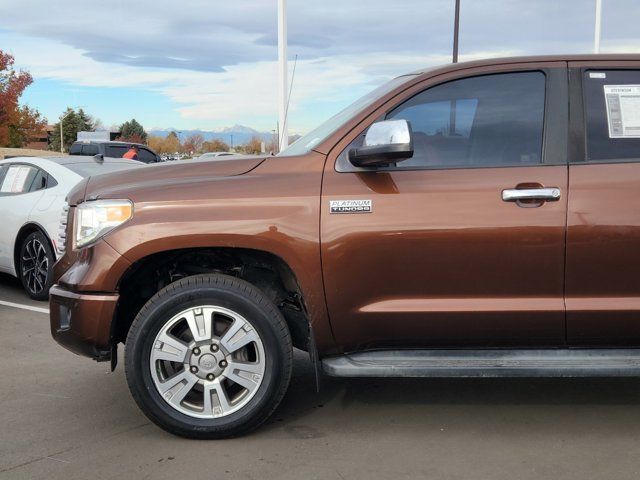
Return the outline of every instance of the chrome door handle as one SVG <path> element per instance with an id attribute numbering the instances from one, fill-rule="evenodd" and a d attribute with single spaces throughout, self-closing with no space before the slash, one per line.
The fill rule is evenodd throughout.
<path id="1" fill-rule="evenodd" d="M 506 202 L 515 202 L 521 200 L 536 200 L 555 201 L 559 200 L 561 196 L 561 192 L 559 188 L 554 187 L 552 188 L 538 188 L 516 189 L 506 189 L 502 191 L 502 200 Z"/>

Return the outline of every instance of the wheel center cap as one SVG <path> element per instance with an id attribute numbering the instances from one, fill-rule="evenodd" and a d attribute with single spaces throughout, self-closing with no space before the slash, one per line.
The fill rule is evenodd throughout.
<path id="1" fill-rule="evenodd" d="M 200 357 L 198 362 L 201 369 L 208 372 L 214 370 L 218 363 L 216 357 L 211 354 L 205 354 Z"/>

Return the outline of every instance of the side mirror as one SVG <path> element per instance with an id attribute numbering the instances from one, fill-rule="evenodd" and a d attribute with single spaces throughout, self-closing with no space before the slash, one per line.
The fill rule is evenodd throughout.
<path id="1" fill-rule="evenodd" d="M 375 123 L 371 125 L 366 134 L 362 147 L 351 149 L 348 154 L 349 160 L 353 165 L 360 167 L 366 167 L 386 165 L 411 158 L 414 152 L 413 145 L 413 137 L 410 123 L 406 120 L 387 120 Z"/>

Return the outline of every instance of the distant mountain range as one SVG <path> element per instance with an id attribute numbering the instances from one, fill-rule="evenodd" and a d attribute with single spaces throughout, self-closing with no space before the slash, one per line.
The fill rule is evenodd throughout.
<path id="1" fill-rule="evenodd" d="M 152 129 L 147 132 L 150 135 L 165 137 L 172 131 L 176 133 L 181 141 L 183 141 L 190 136 L 196 134 L 200 134 L 207 141 L 216 139 L 224 142 L 231 146 L 247 144 L 252 137 L 257 137 L 266 142 L 268 142 L 274 139 L 274 134 L 271 132 L 262 132 L 246 126 L 240 125 L 233 125 L 235 126 L 221 128 L 209 131 L 201 130 L 187 130 L 158 128 Z"/>

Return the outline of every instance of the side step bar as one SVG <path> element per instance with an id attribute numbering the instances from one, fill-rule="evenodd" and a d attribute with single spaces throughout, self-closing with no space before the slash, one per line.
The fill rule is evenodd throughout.
<path id="1" fill-rule="evenodd" d="M 608 376 L 627 377 L 640 376 L 640 349 L 564 349 L 487 349 L 469 350 L 465 349 L 449 350 L 444 349 L 381 351 L 361 352 L 322 359 L 323 371 L 330 376 L 345 377 L 595 377 Z"/>

